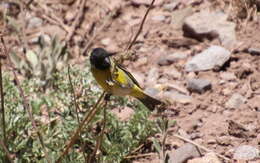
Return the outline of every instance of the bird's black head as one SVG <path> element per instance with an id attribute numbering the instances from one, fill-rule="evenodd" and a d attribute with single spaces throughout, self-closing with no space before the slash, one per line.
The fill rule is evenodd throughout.
<path id="1" fill-rule="evenodd" d="M 106 69 L 110 67 L 110 63 L 109 56 L 113 55 L 113 53 L 108 53 L 105 49 L 101 48 L 94 48 L 90 56 L 90 62 L 92 66 L 95 66 L 95 68 L 103 70 Z"/>

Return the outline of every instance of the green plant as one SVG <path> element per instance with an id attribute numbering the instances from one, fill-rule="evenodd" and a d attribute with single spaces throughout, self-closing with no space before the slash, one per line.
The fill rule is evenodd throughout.
<path id="1" fill-rule="evenodd" d="M 161 162 L 163 163 L 167 163 L 169 158 L 168 154 L 166 152 L 166 141 L 168 133 L 169 126 L 170 127 L 172 126 L 177 122 L 173 120 L 171 121 L 163 117 L 157 119 L 157 128 L 160 133 L 161 133 L 162 137 L 162 139 L 160 143 L 157 139 L 153 138 L 153 145 L 156 150 L 156 151 L 158 154 Z"/>
<path id="2" fill-rule="evenodd" d="M 38 83 L 33 79 L 23 80 L 22 87 L 33 109 L 33 115 L 43 137 L 44 143 L 48 150 L 50 156 L 53 162 L 60 156 L 60 153 L 64 148 L 67 141 L 78 126 L 78 123 L 69 84 L 67 70 L 54 73 L 55 79 L 52 86 L 44 93 L 38 89 Z M 96 159 L 102 162 L 116 162 L 129 161 L 126 157 L 136 148 L 147 141 L 147 138 L 153 135 L 158 131 L 154 121 L 148 120 L 149 112 L 142 104 L 136 101 L 132 102 L 127 98 L 117 97 L 112 97 L 110 103 L 106 106 L 107 114 L 107 123 L 101 146 Z M 8 140 L 7 142 L 9 150 L 14 156 L 15 160 L 21 162 L 45 162 L 45 156 L 37 138 L 36 134 L 27 115 L 22 106 L 22 99 L 20 98 L 18 90 L 10 75 L 5 73 L 3 82 L 5 94 L 5 106 L 7 111 L 6 118 Z M 84 115 L 90 111 L 90 107 L 96 102 L 97 98 L 101 93 L 99 89 L 93 80 L 92 76 L 89 72 L 88 65 L 83 70 L 75 67 L 71 68 L 71 79 L 76 91 L 80 92 L 77 98 L 78 103 L 80 108 L 78 114 L 81 122 Z M 92 153 L 95 146 L 101 123 L 103 120 L 102 110 L 95 115 L 90 125 L 81 132 L 81 136 L 72 147 L 71 151 L 63 160 L 63 162 L 85 162 L 84 155 L 88 156 Z M 111 109 L 119 106 L 126 106 L 134 108 L 136 111 L 131 120 L 124 122 L 119 121 L 116 116 L 109 111 Z M 0 161 L 5 154 L 0 149 Z"/>
<path id="3" fill-rule="evenodd" d="M 54 77 L 55 72 L 59 71 L 63 68 L 66 67 L 68 60 L 68 54 L 66 45 L 64 42 L 60 42 L 56 36 L 51 40 L 50 44 L 46 43 L 43 38 L 44 37 L 39 37 L 39 45 L 38 49 L 34 50 L 29 49 L 25 54 L 25 58 L 21 58 L 15 53 L 14 52 L 10 53 L 11 59 L 17 69 L 23 73 L 27 78 L 29 78 L 33 77 L 39 85 L 40 86 L 44 86 L 46 87 L 49 83 L 49 82 L 53 80 L 55 76 Z"/>

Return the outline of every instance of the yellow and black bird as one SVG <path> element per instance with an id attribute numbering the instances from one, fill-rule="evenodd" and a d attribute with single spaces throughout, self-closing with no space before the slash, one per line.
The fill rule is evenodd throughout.
<path id="1" fill-rule="evenodd" d="M 129 72 L 119 64 L 116 63 L 110 56 L 114 55 L 114 53 L 108 53 L 105 49 L 101 48 L 96 48 L 91 52 L 90 59 L 91 67 L 91 71 L 94 77 L 100 86 L 109 94 L 117 95 L 120 96 L 124 96 L 129 95 L 136 98 L 142 102 L 148 109 L 153 110 L 154 110 L 155 106 L 158 105 L 163 104 L 162 102 L 148 95 L 143 91 L 138 83 L 131 73 Z"/>

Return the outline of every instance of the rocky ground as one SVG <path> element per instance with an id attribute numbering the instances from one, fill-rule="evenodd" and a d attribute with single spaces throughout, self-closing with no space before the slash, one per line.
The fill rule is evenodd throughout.
<path id="1" fill-rule="evenodd" d="M 246 3 L 241 0 L 230 1 L 196 0 L 156 0 L 154 5 L 147 18 L 142 31 L 132 49 L 135 53 L 123 63 L 133 74 L 147 92 L 163 100 L 168 101 L 170 105 L 165 112 L 168 119 L 177 121 L 176 125 L 170 128 L 166 143 L 171 163 L 178 163 L 186 161 L 190 163 L 223 162 L 235 162 L 235 160 L 247 160 L 251 163 L 260 162 L 259 156 L 260 142 L 260 31 L 259 1 L 254 1 Z M 12 8 L 12 13 L 19 25 L 19 30 L 24 34 L 19 37 L 24 39 L 23 45 L 33 47 L 41 34 L 48 41 L 52 35 L 56 35 L 69 43 L 72 60 L 73 64 L 84 64 L 87 55 L 87 51 L 94 47 L 103 47 L 112 52 L 124 51 L 139 27 L 141 21 L 150 3 L 150 0 L 118 0 L 84 1 L 56 0 L 52 1 L 21 3 L 26 11 L 22 12 L 18 5 L 9 5 L 0 2 L 1 8 Z M 201 150 L 176 137 L 177 134 L 212 151 Z M 159 157 L 155 154 L 148 157 L 138 159 L 134 162 L 159 162 Z M 10 37 L 8 41 L 15 47 L 19 44 Z M 216 153 L 231 160 L 216 157 Z"/>

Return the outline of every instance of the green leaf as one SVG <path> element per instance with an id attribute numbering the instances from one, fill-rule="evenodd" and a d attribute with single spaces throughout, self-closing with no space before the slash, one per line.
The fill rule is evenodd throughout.
<path id="1" fill-rule="evenodd" d="M 36 54 L 31 50 L 29 50 L 28 52 L 27 50 L 26 57 L 27 59 L 34 68 L 37 66 L 38 62 L 38 58 Z"/>

